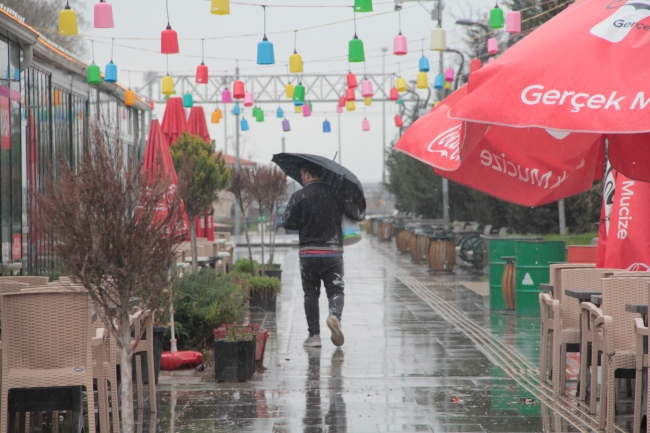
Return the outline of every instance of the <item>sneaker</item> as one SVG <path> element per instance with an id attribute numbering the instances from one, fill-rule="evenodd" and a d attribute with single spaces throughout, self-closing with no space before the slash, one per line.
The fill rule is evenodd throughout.
<path id="1" fill-rule="evenodd" d="M 344 343 L 344 336 L 341 330 L 339 320 L 334 316 L 329 316 L 326 321 L 326 323 L 330 330 L 332 331 L 331 340 L 334 345 L 338 347 L 342 346 Z"/>
<path id="2" fill-rule="evenodd" d="M 320 335 L 312 335 L 314 336 L 310 336 L 304 341 L 303 346 L 306 347 L 322 347 Z"/>

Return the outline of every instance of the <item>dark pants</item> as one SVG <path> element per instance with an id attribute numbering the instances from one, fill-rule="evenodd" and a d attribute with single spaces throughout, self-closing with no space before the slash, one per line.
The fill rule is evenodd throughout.
<path id="1" fill-rule="evenodd" d="M 300 258 L 302 284 L 304 292 L 304 307 L 310 335 L 320 334 L 319 311 L 319 299 L 321 291 L 321 280 L 323 281 L 329 302 L 329 314 L 335 316 L 340 322 L 344 303 L 344 284 L 343 279 L 344 273 L 343 256 L 323 258 L 315 257 Z"/>

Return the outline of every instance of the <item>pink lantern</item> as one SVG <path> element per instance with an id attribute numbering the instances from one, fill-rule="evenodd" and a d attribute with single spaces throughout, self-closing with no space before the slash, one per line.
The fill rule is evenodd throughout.
<path id="1" fill-rule="evenodd" d="M 337 113 L 342 113 L 343 111 L 343 107 L 339 105 L 337 105 L 337 110 L 336 108 Z"/>
<path id="2" fill-rule="evenodd" d="M 113 28 L 114 26 L 112 7 L 113 6 L 103 0 L 101 0 L 94 5 L 94 28 Z"/>
<path id="3" fill-rule="evenodd" d="M 408 51 L 407 41 L 406 37 L 401 34 L 401 31 L 394 39 L 394 54 L 397 55 L 406 55 Z"/>
<path id="4" fill-rule="evenodd" d="M 489 55 L 490 54 L 495 54 L 499 53 L 499 51 L 498 42 L 496 38 L 489 38 L 487 42 L 487 47 Z"/>
<path id="5" fill-rule="evenodd" d="M 356 96 L 354 88 L 348 88 L 346 91 L 346 101 L 354 101 L 356 100 Z"/>
<path id="6" fill-rule="evenodd" d="M 397 127 L 402 127 L 403 125 L 403 120 L 401 116 L 399 115 L 395 115 L 394 119 L 396 128 Z"/>
<path id="7" fill-rule="evenodd" d="M 246 91 L 244 98 L 244 104 L 242 104 L 246 107 L 250 107 L 253 106 L 253 97 L 251 93 L 247 92 Z"/>
<path id="8" fill-rule="evenodd" d="M 445 70 L 445 81 L 450 83 L 454 81 L 454 72 L 453 68 L 450 67 Z"/>
<path id="9" fill-rule="evenodd" d="M 373 86 L 371 81 L 367 79 L 364 79 L 361 84 L 361 88 L 363 89 L 361 91 L 363 98 L 372 97 L 374 93 L 373 90 Z"/>
<path id="10" fill-rule="evenodd" d="M 302 107 L 303 113 L 303 117 L 310 117 L 311 115 L 311 109 L 309 105 L 310 104 L 305 103 Z"/>
<path id="11" fill-rule="evenodd" d="M 506 32 L 513 34 L 521 32 L 521 16 L 520 12 L 516 11 L 511 11 L 507 13 L 506 22 Z"/>
<path id="12" fill-rule="evenodd" d="M 346 98 L 345 96 L 341 96 L 339 99 L 338 107 L 344 107 L 346 104 Z"/>
<path id="13" fill-rule="evenodd" d="M 370 125 L 368 120 L 364 118 L 364 120 L 362 122 L 362 131 L 369 131 L 370 129 Z"/>
<path id="14" fill-rule="evenodd" d="M 358 85 L 356 77 L 353 73 L 350 72 L 347 76 L 347 87 L 350 88 L 356 88 Z"/>
<path id="15" fill-rule="evenodd" d="M 232 94 L 230 90 L 226 88 L 222 92 L 222 102 L 225 103 L 231 103 L 232 101 Z"/>
<path id="16" fill-rule="evenodd" d="M 482 68 L 482 63 L 480 59 L 476 58 L 472 60 L 470 64 L 470 74 Z"/>

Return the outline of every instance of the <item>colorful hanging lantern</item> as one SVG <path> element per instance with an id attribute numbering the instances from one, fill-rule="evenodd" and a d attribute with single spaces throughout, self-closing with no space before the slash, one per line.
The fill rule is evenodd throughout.
<path id="1" fill-rule="evenodd" d="M 285 92 L 286 98 L 291 99 L 293 99 L 292 98 L 294 94 L 294 85 L 290 83 L 288 83 L 285 87 Z"/>
<path id="2" fill-rule="evenodd" d="M 401 30 L 400 32 L 394 39 L 394 55 L 406 55 L 408 51 L 408 45 L 406 37 L 402 35 Z"/>
<path id="3" fill-rule="evenodd" d="M 113 28 L 114 26 L 112 6 L 104 0 L 99 0 L 99 2 L 94 5 L 94 28 Z"/>
<path id="4" fill-rule="evenodd" d="M 370 97 L 366 97 L 365 96 L 364 101 L 365 106 L 371 106 L 372 104 L 372 98 Z"/>
<path id="5" fill-rule="evenodd" d="M 276 117 L 278 118 L 282 118 L 284 117 L 284 113 L 281 107 L 279 107 L 276 112 Z"/>
<path id="6" fill-rule="evenodd" d="M 220 118 L 218 110 L 216 110 L 212 113 L 211 118 L 211 123 L 216 124 L 220 123 L 221 118 Z"/>
<path id="7" fill-rule="evenodd" d="M 175 54 L 179 53 L 179 45 L 177 32 L 173 30 L 169 23 L 164 31 L 162 31 L 161 36 L 161 54 Z"/>
<path id="8" fill-rule="evenodd" d="M 151 111 L 153 111 L 155 107 L 154 101 L 152 100 L 150 100 L 149 103 L 149 107 Z"/>
<path id="9" fill-rule="evenodd" d="M 346 98 L 345 96 L 341 96 L 339 99 L 338 107 L 339 105 L 339 107 L 343 107 L 345 106 Z"/>
<path id="10" fill-rule="evenodd" d="M 128 89 L 125 93 L 125 97 L 124 101 L 125 105 L 130 106 L 135 106 L 136 102 L 136 97 L 135 92 L 130 89 Z"/>
<path id="11" fill-rule="evenodd" d="M 478 70 L 482 67 L 482 63 L 480 59 L 476 58 L 474 60 L 473 58 L 470 64 L 470 74 Z"/>
<path id="12" fill-rule="evenodd" d="M 70 7 L 66 0 L 66 5 L 64 9 L 60 12 L 59 21 L 59 29 L 58 34 L 62 36 L 73 36 L 78 34 L 77 19 L 76 14 Z"/>
<path id="13" fill-rule="evenodd" d="M 232 94 L 230 90 L 226 88 L 222 92 L 222 102 L 225 103 L 231 103 L 232 101 Z"/>
<path id="14" fill-rule="evenodd" d="M 208 82 L 208 68 L 203 62 L 197 67 L 196 74 L 196 78 L 195 82 L 199 84 L 207 84 Z"/>
<path id="15" fill-rule="evenodd" d="M 239 104 L 235 104 L 235 106 L 233 108 L 233 114 L 237 116 L 241 114 L 241 110 Z"/>
<path id="16" fill-rule="evenodd" d="M 401 105 L 403 104 L 403 100 L 402 100 L 401 96 L 397 99 L 396 103 L 397 105 Z"/>
<path id="17" fill-rule="evenodd" d="M 302 56 L 299 54 L 294 50 L 294 52 L 290 57 L 289 68 L 290 66 L 290 73 L 303 73 L 303 65 Z"/>
<path id="18" fill-rule="evenodd" d="M 331 131 L 331 127 L 330 122 L 326 119 L 323 123 L 323 133 L 330 133 Z"/>
<path id="19" fill-rule="evenodd" d="M 263 40 L 258 43 L 257 56 L 257 64 L 262 65 L 272 65 L 275 63 L 274 58 L 274 48 L 272 43 L 268 40 L 266 36 L 264 36 Z"/>
<path id="20" fill-rule="evenodd" d="M 244 98 L 244 104 L 243 102 L 244 107 L 249 107 L 253 106 L 253 97 L 251 93 L 247 92 L 246 91 Z"/>
<path id="21" fill-rule="evenodd" d="M 221 109 L 217 107 L 216 112 L 217 113 L 220 120 L 223 118 L 223 113 Z"/>
<path id="22" fill-rule="evenodd" d="M 453 68 L 450 67 L 445 70 L 445 74 L 444 77 L 446 82 L 450 82 L 450 83 L 454 81 L 454 78 L 455 74 Z"/>
<path id="23" fill-rule="evenodd" d="M 174 85 L 173 78 L 170 76 L 166 76 L 162 78 L 162 94 L 167 96 L 172 95 L 175 93 L 174 89 Z"/>
<path id="24" fill-rule="evenodd" d="M 419 71 L 422 72 L 428 72 L 430 71 L 430 67 L 428 59 L 426 57 L 422 56 L 419 60 Z"/>
<path id="25" fill-rule="evenodd" d="M 445 29 L 441 28 L 435 28 L 431 31 L 430 44 L 430 50 L 435 51 L 446 51 L 446 33 Z"/>
<path id="26" fill-rule="evenodd" d="M 396 82 L 396 87 L 398 91 L 398 92 L 402 93 L 406 91 L 407 91 L 407 85 L 406 81 L 403 77 L 399 77 Z"/>
<path id="27" fill-rule="evenodd" d="M 351 63 L 365 62 L 365 56 L 363 42 L 355 33 L 354 37 L 349 42 L 349 48 L 348 61 Z"/>
<path id="28" fill-rule="evenodd" d="M 492 54 L 491 55 L 499 53 L 498 40 L 495 38 L 489 38 L 487 42 L 487 43 L 488 54 Z"/>
<path id="29" fill-rule="evenodd" d="M 298 114 L 302 113 L 302 106 L 304 105 L 300 104 L 302 105 L 294 105 L 294 111 L 297 115 Z"/>
<path id="30" fill-rule="evenodd" d="M 367 12 L 371 12 L 373 11 L 372 0 L 355 0 L 354 5 L 354 11 L 362 13 Z"/>
<path id="31" fill-rule="evenodd" d="M 292 99 L 294 103 L 294 105 L 301 105 L 304 103 L 305 97 L 305 88 L 300 82 L 294 89 L 293 97 Z"/>
<path id="32" fill-rule="evenodd" d="M 502 28 L 504 25 L 504 14 L 502 9 L 496 3 L 495 6 L 490 12 L 489 27 L 495 29 Z"/>
<path id="33" fill-rule="evenodd" d="M 212 14 L 221 15 L 226 15 L 230 14 L 230 7 L 229 0 L 212 0 L 211 3 L 211 12 Z"/>
<path id="34" fill-rule="evenodd" d="M 97 84 L 101 84 L 102 80 L 100 68 L 95 64 L 93 63 L 88 67 L 87 74 L 87 80 L 88 84 L 97 85 Z"/>
<path id="35" fill-rule="evenodd" d="M 361 88 L 361 92 L 363 97 L 372 97 L 374 93 L 373 90 L 373 86 L 371 81 L 366 78 L 362 82 Z"/>
<path id="36" fill-rule="evenodd" d="M 183 106 L 186 108 L 192 108 L 194 104 L 193 103 L 193 97 L 191 93 L 187 93 L 183 95 Z"/>
<path id="37" fill-rule="evenodd" d="M 117 82 L 118 70 L 117 72 L 117 67 L 112 61 L 106 65 L 104 81 L 111 83 L 113 83 Z"/>
<path id="38" fill-rule="evenodd" d="M 356 94 L 354 89 L 353 88 L 350 88 L 346 89 L 346 101 L 355 101 L 356 99 Z"/>
<path id="39" fill-rule="evenodd" d="M 246 92 L 245 91 L 244 84 L 241 80 L 237 80 L 234 82 L 233 89 L 233 96 L 234 98 L 239 100 L 244 98 Z"/>
<path id="40" fill-rule="evenodd" d="M 416 87 L 419 89 L 426 89 L 429 87 L 428 76 L 426 72 L 419 72 L 417 76 Z"/>
<path id="41" fill-rule="evenodd" d="M 343 108 L 342 106 L 338 106 L 338 104 L 336 110 L 338 114 L 339 112 L 339 114 L 343 112 Z"/>
<path id="42" fill-rule="evenodd" d="M 511 11 L 507 13 L 506 22 L 506 32 L 513 34 L 520 33 L 521 31 L 521 16 L 520 12 L 516 11 Z"/>
<path id="43" fill-rule="evenodd" d="M 396 101 L 399 97 L 399 93 L 397 88 L 396 87 L 392 87 L 390 90 L 389 96 L 389 100 L 394 101 Z"/>
<path id="44" fill-rule="evenodd" d="M 247 119 L 243 118 L 242 118 L 240 122 L 240 125 L 241 131 L 248 131 L 249 129 L 249 125 Z"/>
<path id="45" fill-rule="evenodd" d="M 258 108 L 258 110 L 256 118 L 257 122 L 264 122 L 265 118 L 264 112 L 263 110 Z"/>
<path id="46" fill-rule="evenodd" d="M 349 111 L 354 111 L 355 109 L 355 101 L 346 101 L 346 110 Z"/>
<path id="47" fill-rule="evenodd" d="M 282 128 L 284 132 L 288 132 L 291 131 L 290 124 L 288 119 L 284 119 L 282 122 Z"/>
<path id="48" fill-rule="evenodd" d="M 402 127 L 403 125 L 403 120 L 401 116 L 399 115 L 395 115 L 394 120 L 396 128 L 397 127 Z"/>
<path id="49" fill-rule="evenodd" d="M 351 72 L 350 71 L 347 75 L 346 79 L 347 81 L 347 87 L 350 88 L 356 88 L 358 85 L 356 75 Z"/>
<path id="50" fill-rule="evenodd" d="M 310 117 L 311 115 L 311 108 L 309 104 L 304 104 L 302 107 L 303 118 L 304 117 Z"/>
<path id="51" fill-rule="evenodd" d="M 369 122 L 365 117 L 362 122 L 362 131 L 368 131 L 370 130 L 370 126 Z"/>
<path id="52" fill-rule="evenodd" d="M 451 82 L 449 82 L 445 81 L 443 85 L 443 89 L 451 89 Z"/>
<path id="53" fill-rule="evenodd" d="M 437 74 L 434 80 L 434 88 L 440 90 L 438 89 L 442 89 L 444 85 L 444 78 L 442 74 Z"/>
<path id="54" fill-rule="evenodd" d="M 252 116 L 255 118 L 257 118 L 258 113 L 259 109 L 256 105 L 254 108 L 253 106 L 252 112 Z"/>

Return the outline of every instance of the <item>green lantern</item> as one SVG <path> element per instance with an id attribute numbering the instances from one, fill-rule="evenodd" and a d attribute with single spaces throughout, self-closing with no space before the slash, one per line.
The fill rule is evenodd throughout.
<path id="1" fill-rule="evenodd" d="M 259 122 L 264 122 L 264 112 L 263 110 L 258 108 L 257 116 L 256 117 L 256 121 Z"/>
<path id="2" fill-rule="evenodd" d="M 354 5 L 354 11 L 357 12 L 373 12 L 373 9 L 372 0 L 355 0 Z"/>
<path id="3" fill-rule="evenodd" d="M 193 102 L 193 96 L 191 93 L 187 93 L 183 95 L 183 106 L 186 108 L 192 108 L 194 103 Z"/>
<path id="4" fill-rule="evenodd" d="M 349 62 L 354 63 L 360 62 L 364 62 L 365 60 L 363 41 L 359 39 L 355 32 L 354 38 L 349 41 Z"/>
<path id="5" fill-rule="evenodd" d="M 490 12 L 489 27 L 494 29 L 503 28 L 504 26 L 504 13 L 502 9 L 496 4 L 494 8 Z"/>
<path id="6" fill-rule="evenodd" d="M 87 80 L 88 84 L 96 85 L 101 83 L 102 81 L 100 67 L 93 63 L 88 67 L 87 74 Z"/>
<path id="7" fill-rule="evenodd" d="M 301 105 L 304 103 L 305 97 L 305 88 L 300 82 L 299 84 L 295 86 L 294 91 L 293 97 L 292 99 L 294 103 L 294 105 Z"/>

